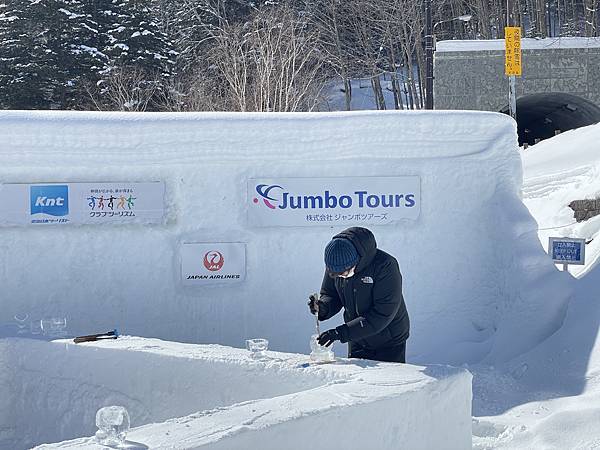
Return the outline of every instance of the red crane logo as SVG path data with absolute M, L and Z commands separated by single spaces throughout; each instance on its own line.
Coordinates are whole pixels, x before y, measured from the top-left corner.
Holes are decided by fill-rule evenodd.
M 224 258 L 222 254 L 218 251 L 208 251 L 204 256 L 203 263 L 207 270 L 212 271 L 219 271 L 223 267 L 224 263 Z

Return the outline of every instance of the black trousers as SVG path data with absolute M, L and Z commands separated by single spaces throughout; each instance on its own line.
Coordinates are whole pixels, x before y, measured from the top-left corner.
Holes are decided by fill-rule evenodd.
M 349 341 L 349 351 L 348 358 L 357 358 L 385 362 L 393 362 L 406 363 L 405 358 L 406 342 L 398 346 L 378 349 L 373 350 L 364 348 L 357 344 Z

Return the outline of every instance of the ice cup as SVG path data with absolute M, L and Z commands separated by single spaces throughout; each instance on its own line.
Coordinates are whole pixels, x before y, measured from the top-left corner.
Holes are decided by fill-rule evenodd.
M 99 444 L 106 446 L 119 448 L 125 444 L 125 439 L 130 427 L 130 419 L 127 410 L 121 406 L 107 406 L 99 409 L 96 414 L 96 425 L 98 428 L 95 437 Z
M 42 334 L 43 331 L 41 327 L 41 321 L 39 320 L 35 320 L 30 322 L 30 333 L 33 335 L 37 335 L 35 336 Z
M 257 338 L 251 339 L 246 340 L 246 347 L 250 352 L 250 356 L 255 359 L 260 359 L 266 357 L 266 352 L 268 348 L 269 343 L 267 339 L 261 338 Z
M 67 319 L 64 317 L 53 317 L 51 318 L 45 318 L 40 320 L 41 329 L 44 335 L 53 338 L 59 337 L 63 337 L 66 335 Z
M 323 346 L 318 343 L 318 334 L 312 334 L 310 341 L 310 349 L 311 347 L 310 359 L 316 362 L 330 362 L 335 361 L 335 358 L 333 350 L 333 344 L 328 347 Z
M 29 330 L 27 329 L 28 325 L 29 316 L 28 314 L 24 314 L 20 315 L 16 314 L 15 316 L 14 314 L 14 319 L 17 324 L 18 328 L 18 334 L 22 334 L 29 333 Z

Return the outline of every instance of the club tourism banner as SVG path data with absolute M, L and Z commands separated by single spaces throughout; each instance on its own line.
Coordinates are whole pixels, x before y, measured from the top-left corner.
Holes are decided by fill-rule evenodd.
M 0 225 L 49 225 L 111 223 L 161 223 L 164 217 L 164 199 L 165 187 L 163 182 L 129 182 L 111 183 L 49 183 L 23 184 L 13 183 L 0 185 Z

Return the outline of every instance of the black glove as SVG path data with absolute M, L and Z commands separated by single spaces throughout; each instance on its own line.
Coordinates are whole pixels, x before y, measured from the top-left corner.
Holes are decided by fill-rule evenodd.
M 341 339 L 338 330 L 336 329 L 330 329 L 320 334 L 318 338 L 317 337 L 318 343 L 318 344 L 322 346 L 329 347 L 334 342 Z
M 318 299 L 319 295 L 315 293 L 310 295 L 309 298 L 308 304 L 311 314 L 315 315 L 317 312 L 317 308 L 321 305 L 318 305 Z
M 344 343 L 348 342 L 349 338 L 348 333 L 348 325 L 344 324 L 332 329 L 328 330 L 320 334 L 317 340 L 319 345 L 323 346 L 328 347 L 334 342 L 338 340 Z

